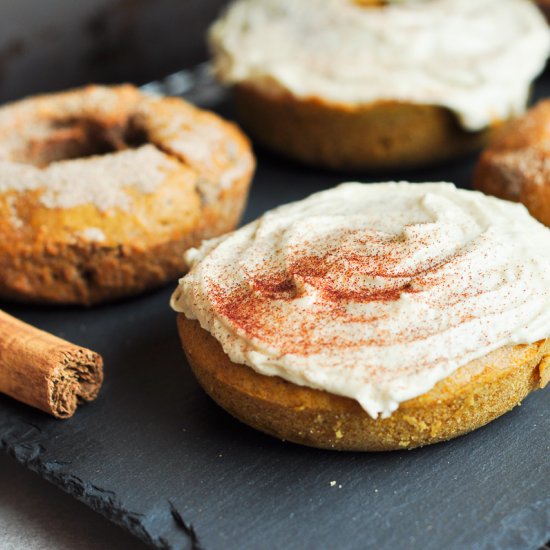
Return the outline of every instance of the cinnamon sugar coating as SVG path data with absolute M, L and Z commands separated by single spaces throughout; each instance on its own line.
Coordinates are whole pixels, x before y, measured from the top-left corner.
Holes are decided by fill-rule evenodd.
M 183 254 L 186 249 L 199 243 L 202 238 L 215 236 L 235 227 L 243 210 L 254 164 L 248 141 L 236 127 L 211 113 L 198 109 L 178 98 L 157 98 L 144 95 L 131 85 L 113 87 L 91 86 L 77 90 L 25 99 L 0 109 L 0 233 L 0 297 L 35 302 L 91 304 L 133 294 L 164 283 L 180 274 L 184 267 Z
M 544 224 L 550 226 L 550 100 L 544 100 L 539 103 L 520 119 L 503 127 L 495 136 L 491 144 L 483 153 L 476 168 L 474 176 L 474 186 L 485 193 L 525 204 L 532 215 Z

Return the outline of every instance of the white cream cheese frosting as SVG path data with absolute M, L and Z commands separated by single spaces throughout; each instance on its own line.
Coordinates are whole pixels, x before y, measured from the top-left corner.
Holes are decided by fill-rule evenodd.
M 172 307 L 211 332 L 233 362 L 247 365 L 263 375 L 276 375 L 294 383 L 356 399 L 372 417 L 389 416 L 404 401 L 423 394 L 461 366 L 503 346 L 537 341 L 550 336 L 550 230 L 534 220 L 523 206 L 443 183 L 408 184 L 404 182 L 379 184 L 348 183 L 276 209 L 231 234 L 209 241 L 188 253 L 189 273 L 181 279 L 172 297 Z
M 432 0 L 391 2 L 383 7 L 366 7 L 356 0 L 237 0 L 213 26 L 210 35 L 216 74 L 227 84 L 248 83 L 272 92 L 285 91 L 301 99 L 318 98 L 334 104 L 359 105 L 386 100 L 443 106 L 454 112 L 465 129 L 475 131 L 524 111 L 532 81 L 543 70 L 550 48 L 550 32 L 544 18 L 530 0 Z

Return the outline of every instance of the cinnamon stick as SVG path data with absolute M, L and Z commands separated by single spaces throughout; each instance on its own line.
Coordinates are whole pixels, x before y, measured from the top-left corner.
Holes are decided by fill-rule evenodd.
M 0 311 L 0 392 L 10 396 L 15 399 L 51 414 L 57 418 L 64 419 L 71 417 L 80 403 L 94 400 L 97 396 L 103 380 L 103 361 L 100 355 L 90 350 L 75 345 L 53 335 L 38 329 Z

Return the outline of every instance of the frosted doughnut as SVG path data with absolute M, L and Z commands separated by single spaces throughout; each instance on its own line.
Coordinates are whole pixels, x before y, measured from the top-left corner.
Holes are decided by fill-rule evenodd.
M 191 269 L 182 279 L 172 298 L 184 351 L 200 383 L 216 402 L 242 421 L 279 438 L 320 447 L 353 450 L 384 450 L 415 447 L 456 437 L 482 426 L 517 405 L 529 393 L 548 384 L 550 374 L 550 230 L 531 218 L 523 206 L 442 183 L 394 183 L 361 185 L 352 182 L 274 210 L 233 233 L 206 242 L 186 255 Z
M 362 169 L 381 170 L 416 167 L 446 160 L 478 147 L 485 142 L 490 129 L 524 111 L 532 81 L 543 69 L 549 52 L 550 32 L 540 11 L 528 0 L 411 0 L 383 2 L 368 0 L 236 0 L 212 28 L 210 38 L 216 74 L 221 81 L 234 87 L 235 99 L 242 123 L 260 143 L 280 153 L 310 164 L 339 169 Z

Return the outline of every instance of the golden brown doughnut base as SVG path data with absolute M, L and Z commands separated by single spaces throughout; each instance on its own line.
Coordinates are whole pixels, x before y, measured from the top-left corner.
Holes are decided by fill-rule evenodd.
M 130 238 L 126 244 L 112 246 L 83 241 L 72 243 L 42 244 L 38 246 L 22 246 L 0 247 L 0 298 L 30 303 L 91 305 L 122 298 L 156 288 L 178 278 L 185 270 L 184 253 L 191 247 L 199 245 L 203 239 L 214 237 L 232 230 L 237 226 L 244 210 L 250 178 L 248 174 L 219 196 L 217 201 L 203 208 L 200 221 L 190 219 L 187 233 L 154 245 L 132 244 Z
M 234 91 L 235 101 L 242 125 L 264 146 L 278 153 L 310 165 L 348 171 L 353 170 L 383 171 L 391 169 L 410 169 L 438 163 L 457 157 L 480 148 L 485 144 L 490 131 L 466 132 L 460 127 L 454 115 L 447 109 L 436 106 L 390 102 L 379 102 L 359 107 L 332 105 L 319 100 L 301 100 L 288 94 L 269 94 L 250 86 L 238 85 Z
M 502 348 L 477 361 L 471 362 L 435 386 L 430 392 L 401 404 L 400 408 L 387 419 L 372 419 L 355 400 L 296 385 L 280 378 L 261 375 L 248 367 L 231 362 L 219 343 L 195 321 L 187 320 L 183 314 L 178 314 L 178 328 L 187 358 L 200 384 L 217 403 L 241 421 L 257 429 L 281 439 L 320 448 L 361 451 L 382 451 L 414 448 L 454 438 L 482 426 L 518 405 L 530 392 L 547 385 L 550 375 L 550 340 L 541 341 L 534 344 Z

